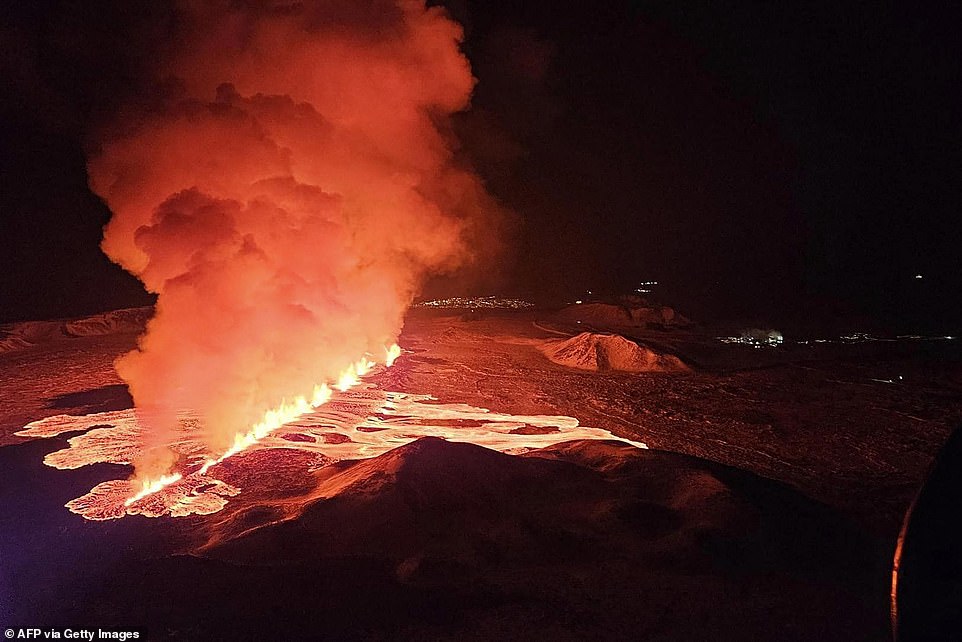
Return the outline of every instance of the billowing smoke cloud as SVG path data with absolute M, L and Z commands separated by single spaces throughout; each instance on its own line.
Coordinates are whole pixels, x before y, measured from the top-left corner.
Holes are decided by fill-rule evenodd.
M 158 295 L 156 314 L 136 350 L 117 361 L 117 370 L 128 384 L 154 446 L 164 444 L 179 408 L 200 412 L 214 448 L 224 447 L 282 399 L 310 393 L 313 384 L 330 380 L 364 353 L 378 355 L 397 338 L 405 311 L 426 275 L 449 272 L 471 262 L 502 214 L 475 174 L 456 162 L 456 146 L 449 133 L 449 116 L 467 107 L 474 83 L 467 60 L 459 51 L 462 29 L 441 10 L 410 0 L 240 3 L 225 0 L 179 4 L 169 50 L 157 60 L 159 87 L 150 100 L 127 106 L 89 160 L 90 183 L 115 213 L 104 235 L 103 250 Z

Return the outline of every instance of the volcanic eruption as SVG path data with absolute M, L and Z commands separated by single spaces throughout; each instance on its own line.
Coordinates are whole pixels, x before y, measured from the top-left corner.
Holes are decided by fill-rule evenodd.
M 473 261 L 484 247 L 491 247 L 504 213 L 473 172 L 458 160 L 456 143 L 449 131 L 449 117 L 468 106 L 474 79 L 459 46 L 463 30 L 440 8 L 409 1 L 240 4 L 226 1 L 179 4 L 170 37 L 142 91 L 100 133 L 88 161 L 90 184 L 114 212 L 101 244 L 105 253 L 157 294 L 156 311 L 137 347 L 115 364 L 134 400 L 143 443 L 135 464 L 143 495 L 179 478 L 174 453 L 169 448 L 181 411 L 196 412 L 211 454 L 205 468 L 328 400 L 333 386 L 348 387 L 376 364 L 393 362 L 404 313 L 427 275 L 452 271 Z

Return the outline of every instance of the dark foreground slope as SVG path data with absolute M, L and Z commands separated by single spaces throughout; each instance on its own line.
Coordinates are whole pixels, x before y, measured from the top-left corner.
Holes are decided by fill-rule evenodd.
M 669 640 L 878 640 L 885 638 L 885 575 L 872 544 L 831 511 L 777 484 L 737 470 L 681 455 L 636 449 L 616 442 L 570 442 L 522 456 L 508 456 L 473 445 L 423 439 L 372 459 L 319 468 L 295 494 L 251 489 L 248 502 L 202 520 L 187 520 L 197 543 L 191 555 L 121 556 L 100 570 L 107 578 L 86 586 L 82 579 L 34 606 L 43 623 L 147 626 L 154 639 L 626 639 Z M 158 527 L 179 520 L 149 520 Z M 271 461 L 264 460 L 264 474 L 270 476 Z

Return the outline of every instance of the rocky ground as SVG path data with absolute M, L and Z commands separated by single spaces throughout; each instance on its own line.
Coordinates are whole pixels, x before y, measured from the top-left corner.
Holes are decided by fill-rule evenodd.
M 571 414 L 585 423 L 638 439 L 654 448 L 696 456 L 750 471 L 780 481 L 888 532 L 896 525 L 934 455 L 962 418 L 962 350 L 954 343 L 821 344 L 770 349 L 718 343 L 709 329 L 647 330 L 637 326 L 603 327 L 599 331 L 617 331 L 657 350 L 680 357 L 693 371 L 685 373 L 586 372 L 549 362 L 531 344 L 581 332 L 586 327 L 540 313 L 524 313 L 465 322 L 454 316 L 414 316 L 407 321 L 403 343 L 415 352 L 401 385 L 430 390 L 437 396 L 520 413 L 537 408 L 546 413 Z
M 77 625 L 113 622 L 148 627 L 154 639 L 261 639 L 265 637 L 471 639 L 552 637 L 567 639 L 879 640 L 886 636 L 887 565 L 900 516 L 938 448 L 962 416 L 962 369 L 952 347 L 899 344 L 760 349 L 719 344 L 708 329 L 646 326 L 596 327 L 544 312 L 490 312 L 480 316 L 416 310 L 408 318 L 400 343 L 408 351 L 395 367 L 373 378 L 378 388 L 519 415 L 563 415 L 649 445 L 649 452 L 609 441 L 576 441 L 511 457 L 469 444 L 424 439 L 371 459 L 315 468 L 298 449 L 259 449 L 224 464 L 221 479 L 244 490 L 222 511 L 206 516 L 90 522 L 62 507 L 101 481 L 123 477 L 124 467 L 104 463 L 64 472 L 42 465 L 43 455 L 64 447 L 65 436 L 27 442 L 12 433 L 42 416 L 101 412 L 129 407 L 130 400 L 110 364 L 135 342 L 135 327 L 85 337 L 60 333 L 0 356 L 0 623 Z M 688 370 L 665 373 L 578 369 L 550 361 L 539 347 L 586 331 L 617 332 L 684 363 Z

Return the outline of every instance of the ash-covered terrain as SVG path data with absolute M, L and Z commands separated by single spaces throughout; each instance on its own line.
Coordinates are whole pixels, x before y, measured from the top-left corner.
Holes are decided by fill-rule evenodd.
M 412 310 L 400 341 L 405 353 L 392 367 L 370 375 L 363 386 L 210 470 L 210 476 L 115 514 L 82 516 L 64 506 L 86 496 L 88 508 L 121 507 L 123 502 L 89 499 L 92 488 L 118 488 L 122 500 L 137 432 L 126 391 L 112 368 L 113 359 L 133 346 L 145 315 L 131 312 L 46 325 L 46 332 L 7 326 L 0 361 L 0 621 L 25 626 L 123 625 L 147 628 L 152 639 L 362 638 L 471 639 L 540 638 L 578 639 L 879 640 L 887 636 L 888 567 L 900 518 L 933 457 L 960 417 L 962 383 L 957 348 L 952 342 L 794 345 L 760 349 L 715 341 L 716 332 L 656 310 L 645 316 L 596 306 L 584 312 Z M 185 436 L 182 463 L 189 466 L 192 445 Z

